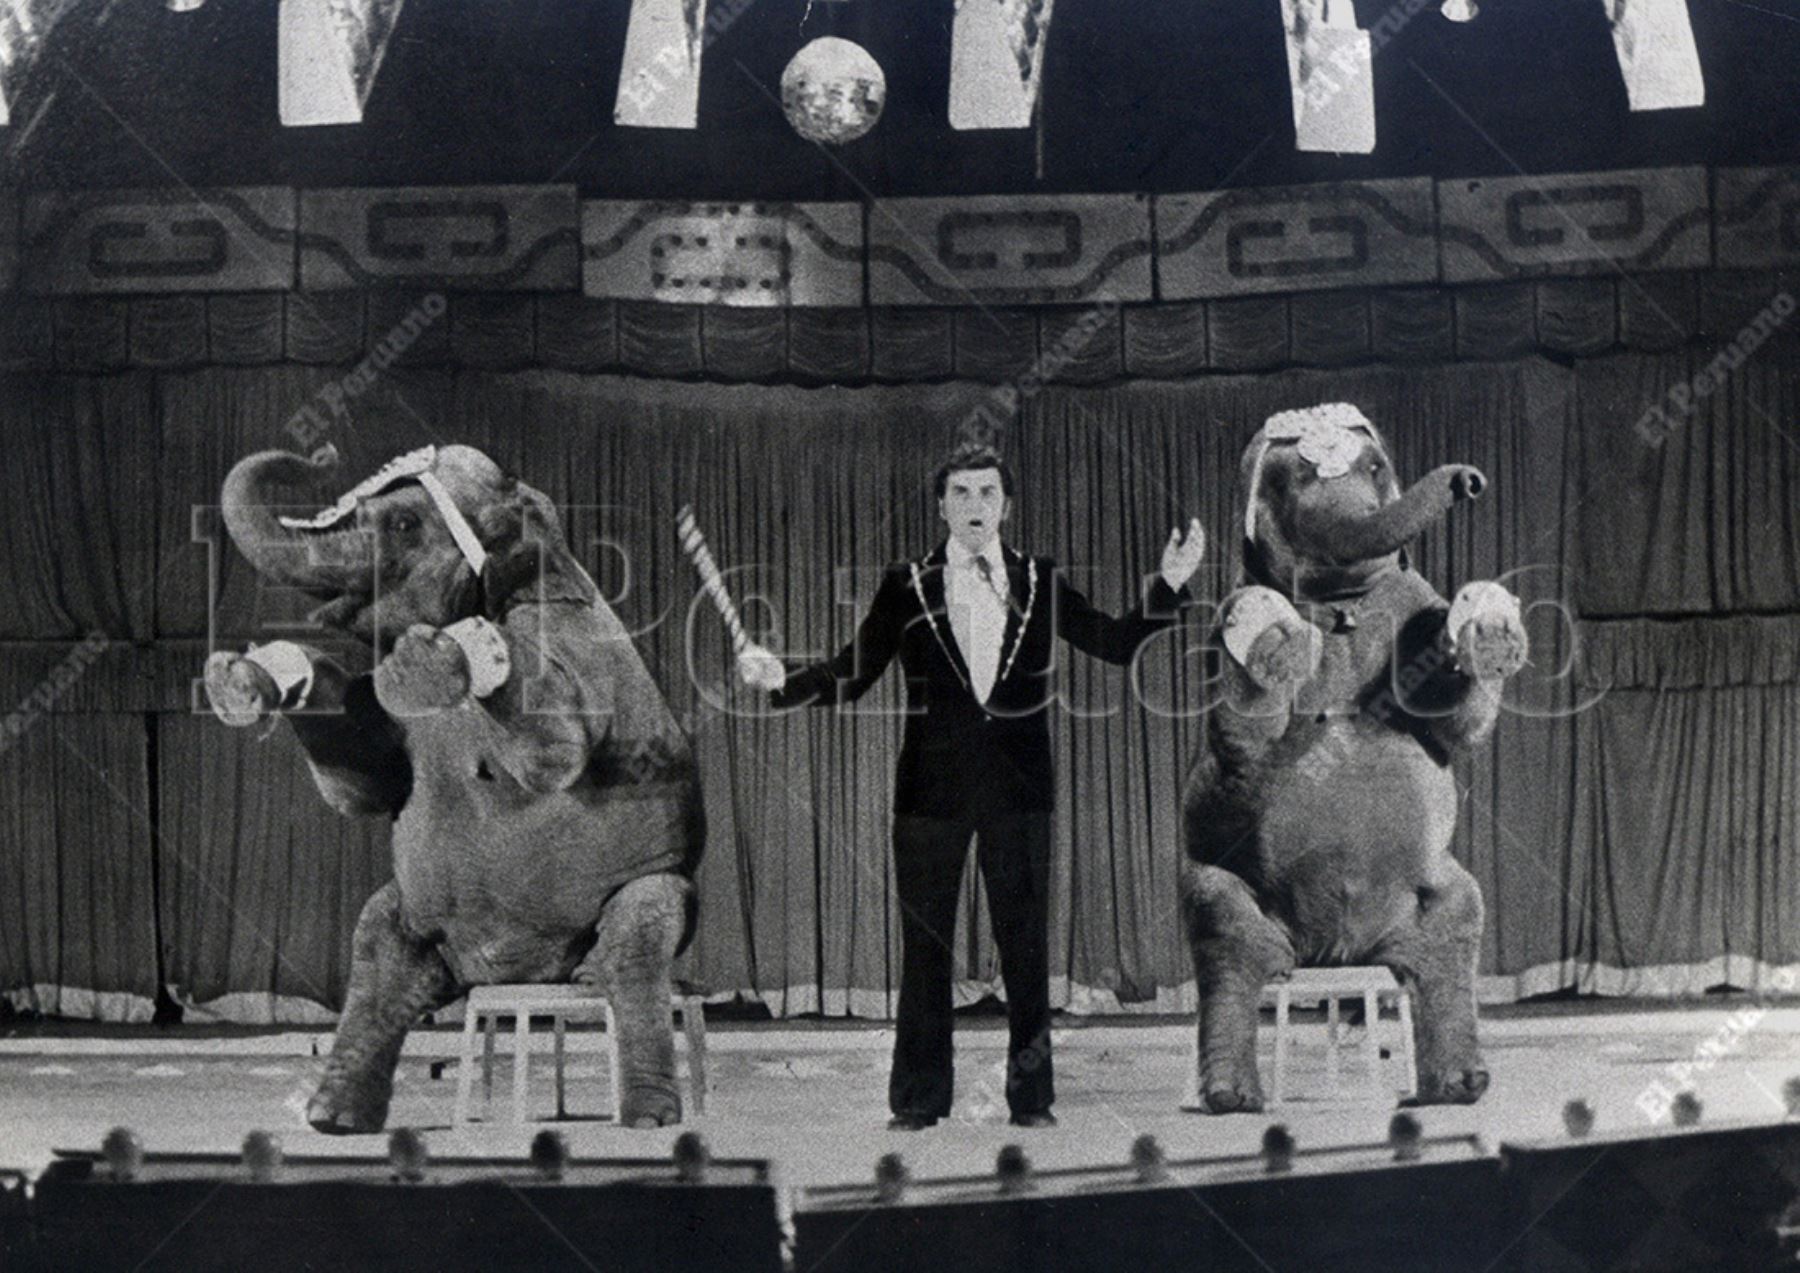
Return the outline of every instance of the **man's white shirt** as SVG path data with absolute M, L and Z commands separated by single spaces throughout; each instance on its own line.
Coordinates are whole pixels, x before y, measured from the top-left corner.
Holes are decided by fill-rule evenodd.
M 997 677 L 1008 612 L 1006 592 L 1009 586 L 1003 549 L 997 536 L 980 553 L 989 565 L 991 582 L 983 578 L 975 562 L 976 555 L 953 537 L 946 544 L 946 602 L 953 635 L 969 669 L 972 689 L 978 702 L 986 703 Z

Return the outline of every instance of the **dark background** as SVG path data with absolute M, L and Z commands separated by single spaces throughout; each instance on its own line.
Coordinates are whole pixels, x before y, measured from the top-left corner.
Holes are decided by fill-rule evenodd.
M 952 133 L 947 116 L 952 0 L 812 0 L 760 0 L 751 0 L 705 54 L 697 130 L 618 129 L 611 122 L 629 7 L 627 0 L 413 0 L 405 6 L 361 127 L 283 129 L 277 115 L 276 0 L 213 0 L 195 14 L 171 14 L 159 3 L 83 1 L 56 30 L 16 105 L 6 159 L 14 180 L 30 185 L 379 185 L 564 180 L 591 196 L 839 200 L 874 195 L 1093 191 L 1175 191 L 1391 176 L 1454 176 L 1697 163 L 1758 165 L 1800 158 L 1800 18 L 1785 1 L 1689 0 L 1708 96 L 1703 109 L 1631 114 L 1599 0 L 1484 0 L 1475 22 L 1450 23 L 1432 0 L 1407 20 L 1408 0 L 1357 2 L 1358 25 L 1373 29 L 1391 11 L 1402 26 L 1376 53 L 1377 151 L 1366 157 L 1296 153 L 1278 0 L 1059 0 L 1045 57 L 1041 179 L 1036 130 Z M 798 138 L 778 107 L 780 72 L 804 42 L 831 33 L 861 42 L 884 68 L 890 92 L 881 122 L 865 138 L 828 153 Z
M 1480 879 L 1487 906 L 1483 994 L 1699 995 L 1800 965 L 1800 322 L 1788 322 L 1655 445 L 1638 431 L 1797 277 L 1764 270 L 1701 270 L 1126 305 L 1024 407 L 1009 436 L 1023 487 L 1015 541 L 1081 570 L 1097 602 L 1121 608 L 1172 523 L 1199 512 L 1213 542 L 1201 591 L 1215 597 L 1234 577 L 1233 480 L 1240 450 L 1270 410 L 1355 400 L 1387 431 L 1406 475 L 1450 459 L 1481 464 L 1494 491 L 1418 544 L 1419 567 L 1441 591 L 1502 573 L 1532 601 L 1569 606 L 1584 644 L 1566 668 L 1552 628 L 1538 647 L 1550 698 L 1457 769 L 1466 791 L 1455 850 Z M 707 55 L 697 131 L 617 130 L 611 123 L 626 1 L 409 0 L 362 127 L 284 130 L 277 121 L 275 0 L 215 0 L 188 16 L 149 0 L 79 0 L 15 101 L 0 186 L 297 186 L 570 182 L 590 197 L 857 200 L 869 195 L 1196 190 L 1352 178 L 1790 162 L 1800 146 L 1800 27 L 1770 1 L 1690 0 L 1710 105 L 1631 116 L 1598 0 L 1490 0 L 1465 28 L 1424 7 L 1377 56 L 1378 152 L 1357 158 L 1296 154 L 1277 0 L 1059 0 L 1046 65 L 1041 181 L 1036 131 L 957 135 L 946 124 L 950 0 L 816 0 L 803 35 L 852 35 L 888 69 L 888 113 L 868 138 L 829 154 L 796 138 L 768 91 L 802 40 L 803 0 L 755 0 Z M 0 299 L 0 713 L 28 712 L 0 746 L 0 1004 L 105 1019 L 146 1019 L 158 998 L 233 1021 L 324 1020 L 341 1000 L 356 912 L 389 872 L 386 827 L 337 817 L 317 798 L 288 732 L 228 731 L 193 705 L 192 684 L 213 642 L 264 636 L 242 563 L 225 553 L 217 580 L 192 518 L 241 454 L 293 441 L 284 426 L 392 332 L 416 297 L 374 291 Z M 451 294 L 446 315 L 332 427 L 349 482 L 425 441 L 478 444 L 564 505 L 608 510 L 645 571 L 626 616 L 671 702 L 694 722 L 711 821 L 700 936 L 682 971 L 716 994 L 749 994 L 777 1014 L 888 1015 L 898 952 L 886 845 L 897 723 L 890 718 L 748 721 L 707 712 L 698 689 L 728 676 L 722 634 L 702 610 L 698 680 L 681 639 L 694 581 L 671 532 L 674 509 L 693 501 L 721 563 L 762 565 L 785 645 L 823 651 L 846 639 L 865 595 L 841 576 L 929 549 L 937 532 L 924 481 L 959 418 L 1027 371 L 1081 316 L 1069 309 L 734 310 L 567 294 Z M 1199 723 L 1133 709 L 1059 728 L 1053 997 L 1076 1011 L 1193 1011 L 1194 989 L 1176 907 L 1178 793 Z M 957 971 L 966 998 L 993 989 L 996 969 L 971 873 Z M 1123 678 L 1071 659 L 1070 699 L 1084 710 L 1123 699 Z M 1149 671 L 1171 702 L 1195 693 L 1193 668 L 1169 648 Z M 607 583 L 592 512 L 577 547 Z M 39 712 L 31 700 L 73 668 L 72 683 Z

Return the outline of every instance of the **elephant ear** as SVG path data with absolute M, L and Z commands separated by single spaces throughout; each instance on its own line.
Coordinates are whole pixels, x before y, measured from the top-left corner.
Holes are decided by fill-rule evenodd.
M 503 489 L 501 500 L 480 512 L 481 536 L 490 553 L 481 578 L 483 614 L 497 622 L 518 605 L 564 602 L 590 606 L 597 598 L 597 590 L 568 549 L 560 522 L 548 496 L 515 479 Z
M 1386 467 L 1386 477 L 1387 497 L 1397 499 L 1404 491 L 1404 484 L 1400 481 L 1399 474 L 1386 440 L 1380 429 L 1371 423 L 1369 428 L 1382 459 Z M 1401 571 L 1409 571 L 1411 567 L 1409 549 L 1403 545 L 1398 550 L 1398 563 Z

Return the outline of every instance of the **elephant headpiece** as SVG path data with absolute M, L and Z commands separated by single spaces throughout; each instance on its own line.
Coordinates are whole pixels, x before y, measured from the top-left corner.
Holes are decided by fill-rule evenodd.
M 314 615 L 318 621 L 390 644 L 414 622 L 443 627 L 474 614 L 497 619 L 529 587 L 531 600 L 594 601 L 594 586 L 568 553 L 554 508 L 546 496 L 503 472 L 487 454 L 468 446 L 427 447 L 398 456 L 314 515 L 281 515 L 278 488 L 312 487 L 339 462 L 336 448 L 327 443 L 309 459 L 281 451 L 262 452 L 242 459 L 226 479 L 222 499 L 224 519 L 233 540 L 261 575 L 327 601 Z
M 1443 466 L 1403 492 L 1379 430 L 1357 406 L 1341 402 L 1279 412 L 1269 417 L 1248 446 L 1240 466 L 1239 495 L 1244 511 L 1244 571 L 1249 581 L 1273 587 L 1292 598 L 1318 600 L 1362 593 L 1385 572 L 1405 563 L 1405 545 L 1446 512 L 1453 502 L 1479 493 L 1481 474 L 1465 465 Z

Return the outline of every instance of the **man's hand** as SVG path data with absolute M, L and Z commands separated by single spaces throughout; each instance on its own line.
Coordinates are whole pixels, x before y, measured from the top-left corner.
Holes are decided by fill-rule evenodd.
M 1195 573 L 1202 559 L 1206 544 L 1205 534 L 1199 518 L 1190 519 L 1185 538 L 1179 528 L 1172 529 L 1169 539 L 1163 551 L 1160 570 L 1162 576 L 1172 590 L 1179 591 Z
M 776 692 L 785 687 L 787 677 L 785 669 L 781 662 L 771 651 L 759 645 L 749 644 L 737 655 L 737 665 L 740 678 L 746 685 L 770 692 Z

